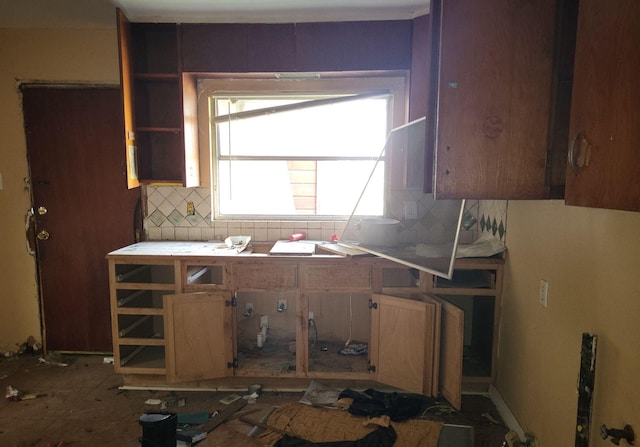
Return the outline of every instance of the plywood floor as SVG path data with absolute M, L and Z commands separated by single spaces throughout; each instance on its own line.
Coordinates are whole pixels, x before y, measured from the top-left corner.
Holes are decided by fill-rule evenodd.
M 0 447 L 48 447 L 52 446 L 77 447 L 88 446 L 97 447 L 106 446 L 133 447 L 140 446 L 138 439 L 143 433 L 138 419 L 145 413 L 159 411 L 159 406 L 144 404 L 150 398 L 162 400 L 184 398 L 185 406 L 170 409 L 178 413 L 193 413 L 225 409 L 220 399 L 229 395 L 229 392 L 187 391 L 176 392 L 141 390 L 122 390 L 122 377 L 114 374 L 112 365 L 104 364 L 102 356 L 73 356 L 64 358 L 68 366 L 40 362 L 38 355 L 24 354 L 18 357 L 0 360 L 0 387 L 4 392 L 10 385 L 23 393 L 37 394 L 35 399 L 14 401 L 4 398 L 0 399 Z M 507 430 L 499 423 L 492 422 L 486 415 L 499 419 L 489 399 L 482 396 L 463 396 L 463 412 L 450 413 L 432 412 L 429 416 L 453 424 L 474 425 L 476 437 L 475 447 L 501 446 Z M 262 444 L 246 437 L 251 426 L 234 419 L 216 428 L 198 447 L 239 446 L 258 446 Z M 259 397 L 255 404 L 249 404 L 241 411 L 256 410 L 249 417 L 258 420 L 275 406 L 300 400 L 304 393 L 298 392 L 277 393 L 269 392 Z

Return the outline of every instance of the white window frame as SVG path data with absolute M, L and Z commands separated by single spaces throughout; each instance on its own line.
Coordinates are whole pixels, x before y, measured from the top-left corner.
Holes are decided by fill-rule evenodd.
M 198 77 L 198 120 L 202 187 L 210 187 L 212 199 L 211 220 L 287 220 L 312 221 L 335 220 L 335 217 L 314 215 L 270 216 L 256 215 L 220 216 L 217 201 L 217 194 L 214 190 L 215 182 L 215 147 L 213 143 L 214 135 L 209 114 L 209 97 L 220 93 L 267 94 L 275 92 L 309 94 L 362 94 L 374 91 L 386 91 L 391 96 L 390 105 L 391 112 L 389 118 L 388 131 L 405 123 L 408 115 L 408 71 L 375 71 L 373 72 L 341 73 L 292 73 L 244 74 L 209 74 L 205 77 Z

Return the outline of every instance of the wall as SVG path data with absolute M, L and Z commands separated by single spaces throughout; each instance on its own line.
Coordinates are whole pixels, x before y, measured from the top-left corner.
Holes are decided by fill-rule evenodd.
M 119 71 L 115 22 L 115 8 L 110 8 L 107 12 L 113 25 L 79 29 L 54 29 L 0 28 L 0 128 L 2 139 L 0 146 L 0 171 L 3 181 L 3 187 L 0 191 L 0 209 L 2 213 L 0 224 L 0 351 L 16 350 L 16 344 L 23 344 L 30 335 L 40 341 L 40 323 L 36 273 L 34 259 L 27 251 L 25 233 L 25 217 L 30 205 L 30 196 L 23 180 L 29 176 L 27 162 L 21 100 L 18 90 L 19 83 L 23 81 L 42 81 L 60 83 L 86 83 L 119 84 Z
M 640 213 L 625 212 L 564 206 L 563 201 L 509 201 L 507 215 L 509 229 L 506 240 L 508 249 L 504 290 L 497 388 L 525 431 L 531 431 L 539 437 L 542 446 L 563 446 L 574 445 L 577 404 L 577 382 L 579 367 L 581 334 L 589 331 L 598 335 L 598 343 L 591 446 L 609 446 L 611 442 L 600 439 L 599 428 L 601 424 L 617 428 L 630 423 L 638 433 L 640 429 L 640 389 L 637 385 L 640 357 L 637 352 L 640 345 L 640 280 L 637 275 L 640 270 Z M 539 279 L 549 281 L 548 307 L 544 308 L 538 301 Z

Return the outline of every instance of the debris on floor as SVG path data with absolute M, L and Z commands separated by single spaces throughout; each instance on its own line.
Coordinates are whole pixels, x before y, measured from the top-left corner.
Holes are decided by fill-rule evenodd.
M 47 354 L 38 358 L 40 363 L 63 367 L 67 367 L 69 364 L 63 356 L 56 354 Z
M 25 342 L 21 343 L 16 343 L 14 347 L 4 346 L 0 347 L 4 357 L 9 358 L 20 355 L 24 353 L 37 353 L 41 351 L 42 347 L 40 343 L 36 341 L 36 340 L 33 336 L 29 336 Z
M 24 393 L 16 388 L 10 385 L 6 386 L 6 392 L 5 396 L 7 400 L 15 402 L 19 401 L 35 399 L 39 397 L 39 394 L 35 393 Z
M 184 398 L 175 398 L 173 399 L 163 400 L 160 405 L 160 409 L 162 410 L 166 410 L 170 408 L 179 407 L 184 407 L 186 404 L 186 399 Z

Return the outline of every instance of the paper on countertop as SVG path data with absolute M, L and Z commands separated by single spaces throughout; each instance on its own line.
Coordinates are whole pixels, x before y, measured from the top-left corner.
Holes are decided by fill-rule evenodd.
M 224 241 L 227 248 L 234 250 L 237 254 L 243 251 L 250 245 L 248 244 L 252 241 L 250 236 L 229 236 Z
M 502 241 L 487 234 L 485 234 L 471 244 L 459 244 L 456 253 L 456 258 L 475 257 L 489 257 L 505 251 L 506 247 Z

